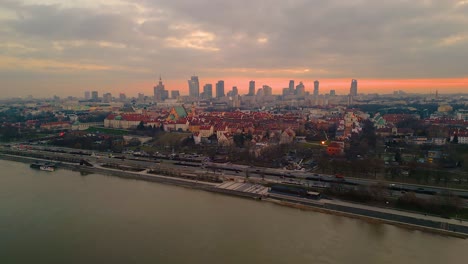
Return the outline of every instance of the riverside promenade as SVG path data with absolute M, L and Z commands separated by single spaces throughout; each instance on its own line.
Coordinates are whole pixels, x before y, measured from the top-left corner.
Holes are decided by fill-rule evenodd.
M 317 200 L 302 198 L 286 195 L 268 193 L 266 187 L 257 184 L 229 182 L 217 183 L 203 182 L 196 180 L 187 179 L 150 173 L 146 170 L 138 172 L 125 171 L 118 169 L 103 167 L 97 164 L 92 167 L 81 165 L 71 162 L 62 162 L 59 163 L 58 168 L 97 174 L 115 176 L 124 178 L 157 182 L 230 195 L 239 197 L 250 198 L 272 202 L 278 204 L 306 210 L 310 210 L 327 213 L 362 219 L 369 222 L 386 223 L 406 228 L 462 238 L 468 237 L 468 223 L 464 221 L 449 219 L 393 209 L 376 207 L 336 200 L 321 199 Z M 37 161 L 51 162 L 51 159 L 41 159 L 33 157 L 0 153 L 1 159 L 27 163 L 31 163 Z

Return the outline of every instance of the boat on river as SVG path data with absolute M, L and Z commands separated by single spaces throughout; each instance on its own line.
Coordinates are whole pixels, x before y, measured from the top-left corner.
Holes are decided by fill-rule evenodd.
M 30 168 L 34 169 L 38 169 L 44 171 L 55 171 L 56 167 L 57 168 L 56 164 L 54 164 L 49 162 L 43 163 L 39 162 L 35 162 L 31 164 L 30 163 Z
M 39 169 L 43 171 L 47 171 L 51 172 L 55 171 L 55 166 L 43 165 L 42 167 L 41 165 Z

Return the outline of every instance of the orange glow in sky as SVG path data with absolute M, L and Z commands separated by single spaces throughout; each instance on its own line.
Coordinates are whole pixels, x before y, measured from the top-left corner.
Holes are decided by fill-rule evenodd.
M 468 77 L 464 78 L 451 78 L 429 79 L 358 79 L 358 93 L 376 93 L 387 94 L 398 90 L 402 90 L 409 93 L 435 93 L 436 89 L 440 93 L 468 93 Z M 232 77 L 222 79 L 225 83 L 225 93 L 231 90 L 233 86 L 237 86 L 240 95 L 248 93 L 248 85 L 250 80 L 256 81 L 256 91 L 264 85 L 268 85 L 273 88 L 273 94 L 282 94 L 282 89 L 288 87 L 290 79 L 280 78 L 266 78 L 250 79 L 243 77 L 237 78 Z M 335 90 L 338 95 L 348 94 L 351 82 L 351 79 L 318 79 L 320 82 L 320 94 L 328 94 L 331 90 Z M 131 85 L 132 89 L 126 89 L 127 94 L 142 92 L 146 95 L 152 95 L 152 87 L 156 85 L 157 80 L 153 81 L 149 81 Z M 166 80 L 163 78 L 166 90 L 179 90 L 183 96 L 188 94 L 188 85 L 186 80 Z M 215 84 L 219 79 L 199 77 L 200 85 L 200 92 L 203 92 L 203 87 L 207 82 L 213 84 L 213 94 L 215 94 Z M 301 81 L 305 84 L 306 91 L 312 92 L 314 79 L 295 79 L 295 86 Z

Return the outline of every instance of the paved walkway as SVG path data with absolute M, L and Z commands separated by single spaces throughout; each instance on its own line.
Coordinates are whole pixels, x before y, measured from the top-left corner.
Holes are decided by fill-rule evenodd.
M 142 175 L 155 177 L 168 179 L 172 180 L 185 181 L 185 182 L 198 183 L 208 185 L 216 186 L 220 183 L 216 183 L 201 181 L 194 180 L 177 177 L 163 176 L 165 175 L 149 173 L 147 169 L 143 170 L 145 171 L 137 172 L 129 171 L 125 171 L 123 172 Z M 98 164 L 94 164 L 94 168 L 104 169 L 112 171 L 124 171 L 120 169 L 119 169 L 104 167 Z
M 434 221 L 466 226 L 468 227 L 468 221 L 460 221 L 460 220 L 444 218 L 430 215 L 426 215 L 422 214 L 399 210 L 394 210 L 396 209 L 378 207 L 370 206 L 342 201 L 338 200 L 328 200 L 322 199 L 322 201 L 326 203 L 339 205 L 358 208 L 364 209 L 366 210 L 382 212 L 391 214 L 400 215 L 406 216 L 414 218 Z
M 242 192 L 259 194 L 264 195 L 268 193 L 268 188 L 264 186 L 257 184 L 248 183 L 230 182 L 224 182 L 220 184 L 215 187 L 222 189 L 233 190 Z

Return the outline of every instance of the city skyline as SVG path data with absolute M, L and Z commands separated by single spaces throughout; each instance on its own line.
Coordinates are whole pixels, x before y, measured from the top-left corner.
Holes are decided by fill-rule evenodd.
M 80 94 L 86 90 L 108 91 L 114 94 L 125 92 L 129 94 L 150 93 L 155 81 L 154 72 L 161 72 L 168 90 L 180 90 L 183 95 L 187 93 L 187 76 L 200 75 L 200 85 L 224 79 L 227 87 L 237 86 L 241 94 L 245 94 L 250 80 L 256 80 L 257 87 L 264 85 L 272 87 L 274 94 L 279 94 L 291 79 L 303 82 L 309 92 L 314 80 L 320 80 L 320 93 L 336 90 L 337 94 L 345 94 L 351 79 L 359 79 L 359 91 L 365 93 L 390 93 L 395 90 L 420 93 L 438 89 L 442 93 L 465 92 L 468 88 L 468 78 L 465 69 L 468 40 L 468 5 L 466 1 L 422 1 L 379 3 L 372 1 L 332 1 L 326 5 L 321 1 L 254 1 L 241 1 L 221 3 L 206 0 L 196 1 L 178 0 L 172 1 L 86 0 L 67 2 L 56 0 L 7 0 L 0 3 L 0 81 L 1 97 Z
M 198 76 L 193 76 L 190 78 L 197 78 L 198 83 L 194 86 L 194 90 L 199 92 L 197 97 L 190 94 L 191 80 L 186 81 L 167 81 L 163 79 L 164 85 L 162 85 L 165 94 L 161 97 L 168 99 L 171 92 L 177 92 L 178 96 L 186 96 L 204 99 L 213 98 L 217 98 L 216 93 L 215 85 L 220 81 L 224 82 L 224 87 L 235 87 L 238 95 L 245 96 L 250 96 L 251 82 L 254 81 L 255 87 L 255 91 L 254 95 L 265 86 L 269 87 L 272 95 L 284 95 L 285 89 L 290 91 L 291 81 L 295 81 L 296 85 L 290 94 L 294 94 L 298 84 L 304 85 L 303 95 L 335 95 L 350 95 L 354 81 L 359 82 L 357 92 L 352 94 L 354 96 L 374 94 L 393 94 L 396 92 L 404 92 L 410 94 L 468 94 L 468 89 L 443 89 L 441 84 L 447 85 L 444 87 L 456 87 L 462 82 L 444 79 L 438 80 L 429 79 L 425 80 L 371 80 L 339 79 L 325 80 L 322 86 L 322 80 L 316 80 L 312 79 L 306 81 L 285 79 L 281 80 L 273 79 L 258 79 L 254 80 L 246 79 L 242 81 L 251 80 L 239 85 L 240 81 L 236 80 L 202 79 L 198 80 Z M 95 87 L 81 88 L 71 91 L 66 90 L 52 94 L 48 94 L 44 96 L 43 92 L 18 95 L 10 94 L 6 91 L 0 95 L 0 99 L 33 97 L 36 98 L 45 98 L 53 96 L 66 97 L 70 96 L 87 99 L 92 99 L 91 92 L 97 92 L 101 95 L 108 93 L 117 97 L 121 94 L 136 98 L 142 95 L 159 98 L 159 93 L 155 90 L 161 90 L 160 86 L 161 81 L 159 77 L 151 82 L 141 84 L 142 88 L 130 89 L 120 89 L 113 87 Z M 425 84 L 424 88 L 420 89 L 404 89 L 402 84 L 410 85 L 413 84 Z M 320 88 L 317 94 L 315 94 L 315 83 L 320 82 Z M 212 91 L 204 93 L 208 86 Z M 375 84 L 378 88 L 373 88 Z M 226 95 L 230 91 L 225 91 Z M 269 81 L 268 83 L 261 81 Z

